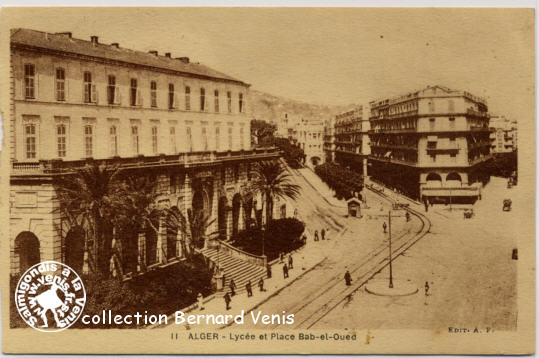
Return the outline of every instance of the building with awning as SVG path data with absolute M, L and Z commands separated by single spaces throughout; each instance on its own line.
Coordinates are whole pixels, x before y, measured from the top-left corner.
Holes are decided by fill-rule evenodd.
M 472 202 L 480 198 L 482 184 L 489 180 L 483 164 L 490 159 L 490 136 L 488 108 L 486 101 L 465 91 L 459 91 L 440 86 L 429 86 L 423 89 L 396 97 L 370 102 L 370 138 L 369 175 L 390 187 L 414 198 L 445 202 L 450 200 L 468 202 Z

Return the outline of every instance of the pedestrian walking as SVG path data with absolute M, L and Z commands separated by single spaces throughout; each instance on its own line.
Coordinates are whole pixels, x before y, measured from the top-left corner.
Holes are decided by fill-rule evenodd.
M 409 222 L 410 220 L 410 213 L 408 212 L 407 211 L 405 215 L 406 217 L 406 221 Z
M 288 258 L 288 267 L 289 269 L 293 269 L 293 259 L 291 253 Z
M 253 295 L 252 290 L 251 281 L 249 280 L 246 285 L 247 297 L 251 297 Z
M 262 277 L 261 277 L 258 283 L 258 284 L 260 291 L 260 292 L 264 292 L 266 291 L 264 287 L 264 281 Z
M 325 240 L 325 236 L 326 232 L 324 228 L 321 230 L 321 236 L 322 240 Z
M 284 261 L 284 254 L 282 251 L 279 256 L 280 260 L 280 263 L 283 263 Z
M 314 237 L 314 241 L 319 241 L 318 231 L 316 230 L 315 229 Z
M 199 310 L 203 310 L 205 309 L 203 300 L 203 296 L 202 293 L 199 293 L 197 296 L 197 298 Z
M 425 284 L 425 295 L 426 297 L 429 296 L 429 291 L 430 287 L 428 283 L 428 281 L 426 281 Z
M 382 226 L 383 228 L 383 232 L 386 233 L 387 231 L 386 232 L 387 228 L 387 225 L 385 221 L 384 221 Z
M 229 310 L 230 308 L 230 304 L 231 300 L 230 296 L 228 292 L 226 292 L 224 296 L 224 300 L 226 304 L 226 310 Z
M 345 282 L 347 286 L 350 286 L 351 284 L 352 279 L 351 276 L 350 272 L 347 270 L 344 276 Z
M 272 270 L 271 265 L 267 264 L 266 268 L 267 270 L 267 277 L 270 278 L 272 277 Z
M 283 275 L 285 279 L 289 277 L 288 271 L 288 267 L 285 263 L 283 266 Z
M 233 279 L 232 278 L 229 284 L 230 292 L 231 292 L 231 296 L 235 296 L 235 293 L 236 285 Z

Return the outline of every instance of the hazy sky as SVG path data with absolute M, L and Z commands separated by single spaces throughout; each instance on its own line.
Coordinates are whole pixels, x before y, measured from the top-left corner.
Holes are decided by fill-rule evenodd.
M 432 84 L 440 84 L 456 89 L 462 89 L 486 98 L 492 111 L 520 121 L 534 119 L 534 27 L 532 10 L 504 9 L 352 9 L 334 8 L 314 9 L 302 8 L 290 9 L 268 8 L 172 9 L 168 8 L 146 9 L 64 9 L 59 17 L 59 9 L 23 9 L 24 13 L 8 13 L 4 7 L 3 18 L 7 12 L 9 27 L 25 27 L 51 32 L 72 31 L 74 37 L 86 39 L 96 34 L 103 43 L 119 42 L 121 46 L 145 51 L 154 49 L 162 53 L 171 51 L 173 56 L 186 56 L 252 84 L 253 88 L 293 99 L 322 104 L 364 103 L 377 98 L 401 94 Z

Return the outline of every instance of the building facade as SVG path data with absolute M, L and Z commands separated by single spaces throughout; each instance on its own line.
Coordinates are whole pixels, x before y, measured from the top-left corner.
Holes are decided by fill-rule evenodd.
M 331 162 L 335 161 L 335 118 L 333 117 L 324 122 L 324 127 L 323 148 L 326 162 Z
M 305 163 L 306 165 L 314 168 L 315 166 L 323 163 L 325 158 L 323 147 L 324 124 L 320 121 L 311 121 L 303 119 L 297 124 L 295 131 L 295 143 L 304 151 L 305 157 Z
M 344 166 L 361 173 L 366 172 L 367 162 L 367 158 L 369 154 L 369 138 L 368 136 L 369 124 L 368 120 L 365 120 L 363 114 L 363 105 L 352 110 L 336 115 L 335 120 L 335 161 Z
M 94 162 L 115 164 L 137 176 L 151 176 L 159 193 L 159 205 L 174 207 L 186 215 L 188 209 L 201 210 L 217 219 L 212 229 L 219 232 L 223 238 L 229 238 L 244 226 L 244 210 L 251 212 L 253 204 L 242 197 L 242 187 L 249 181 L 253 163 L 278 157 L 274 149 L 252 149 L 250 141 L 250 121 L 247 115 L 249 85 L 184 57 L 173 58 L 170 53 L 159 55 L 156 50 L 148 53 L 121 48 L 118 43 L 102 44 L 95 35 L 89 41 L 73 38 L 71 33 L 48 33 L 24 29 L 14 29 L 11 34 L 11 112 L 8 136 L 11 164 L 10 223 L 11 273 L 18 273 L 37 261 L 54 260 L 65 262 L 73 259 L 70 252 L 80 249 L 83 234 L 78 227 L 70 227 L 57 209 L 56 190 L 54 176 Z M 134 272 L 143 265 L 159 265 L 163 260 L 181 259 L 180 233 L 171 233 L 160 229 L 158 233 L 138 233 L 137 256 L 131 266 Z M 76 267 L 82 266 L 83 262 L 66 262 Z
M 489 118 L 487 105 L 484 100 L 464 91 L 456 91 L 440 86 L 430 86 L 422 90 L 397 97 L 370 102 L 370 141 L 371 149 L 369 175 L 373 178 L 412 197 L 433 202 L 473 202 L 480 198 L 482 185 L 488 180 L 488 175 L 483 168 L 486 161 L 490 159 Z
M 511 153 L 517 149 L 517 125 L 516 121 L 511 121 L 504 116 L 491 116 L 490 121 L 491 135 L 490 133 L 491 145 L 491 154 Z

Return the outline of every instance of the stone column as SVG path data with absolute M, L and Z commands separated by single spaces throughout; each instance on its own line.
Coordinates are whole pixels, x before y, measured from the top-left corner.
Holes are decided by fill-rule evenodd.
M 183 257 L 184 254 L 182 246 L 183 237 L 181 232 L 179 231 L 178 231 L 176 239 L 176 253 L 177 257 Z
M 145 258 L 146 260 L 146 253 L 145 236 L 144 232 L 139 232 L 138 235 L 138 248 L 137 267 L 137 271 L 142 271 L 142 270 L 146 265 Z
M 215 220 L 214 221 L 208 229 L 208 234 L 214 233 L 218 232 L 218 206 L 219 196 L 218 185 L 218 181 L 214 179 L 212 183 L 212 192 L 211 213 L 211 220 Z
M 226 220 L 227 233 L 226 238 L 227 240 L 231 239 L 233 226 L 232 209 L 231 207 L 227 207 L 225 212 Z
M 167 243 L 166 236 L 166 228 L 164 224 L 164 219 L 160 217 L 159 221 L 159 225 L 157 234 L 156 253 L 156 261 L 157 263 L 161 263 L 166 262 L 166 247 Z

